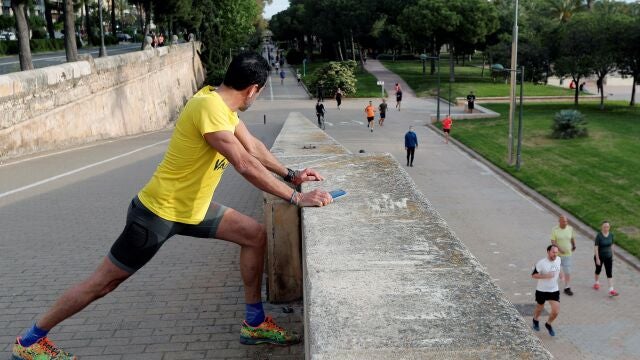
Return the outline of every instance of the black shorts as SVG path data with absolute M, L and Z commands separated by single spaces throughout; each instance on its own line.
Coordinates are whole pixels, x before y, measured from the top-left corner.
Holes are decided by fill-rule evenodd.
M 383 119 L 385 119 L 386 115 L 386 113 L 382 112 L 380 114 L 380 118 Z
M 450 129 L 447 129 L 443 128 L 443 132 L 448 133 L 450 133 Z
M 398 102 L 402 100 L 402 93 L 400 92 L 399 91 L 396 95 L 396 101 L 398 101 Z
M 552 292 L 548 292 L 536 291 L 535 295 L 535 299 L 537 303 L 541 305 L 543 304 L 547 301 L 555 301 L 559 302 L 560 300 L 560 292 L 558 291 Z
M 374 120 L 374 117 L 367 117 L 367 121 L 370 122 Z
M 473 110 L 474 108 L 474 103 L 468 103 L 468 109 Z
M 222 205 L 212 202 L 203 220 L 198 224 L 194 225 L 170 221 L 160 217 L 145 207 L 136 196 L 131 202 L 128 210 L 126 224 L 124 230 L 112 246 L 108 255 L 109 259 L 122 270 L 133 273 L 140 269 L 155 255 L 166 240 L 177 234 L 201 238 L 214 238 L 219 224 L 225 212 L 228 208 Z

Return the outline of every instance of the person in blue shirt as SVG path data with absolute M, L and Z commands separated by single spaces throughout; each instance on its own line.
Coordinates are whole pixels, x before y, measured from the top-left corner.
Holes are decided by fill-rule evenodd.
M 413 126 L 409 126 L 409 131 L 405 135 L 405 148 L 407 152 L 407 166 L 413 166 L 413 163 L 415 150 L 418 146 L 418 141 L 417 136 L 413 129 Z

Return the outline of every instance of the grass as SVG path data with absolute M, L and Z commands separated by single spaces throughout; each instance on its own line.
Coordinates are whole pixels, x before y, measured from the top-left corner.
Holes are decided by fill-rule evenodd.
M 353 98 L 367 98 L 378 97 L 381 95 L 380 88 L 377 84 L 377 79 L 371 74 L 365 70 L 361 69 L 358 65 L 355 76 L 357 81 L 356 85 L 357 89 L 355 94 L 348 97 Z M 303 82 L 307 85 L 313 80 L 313 75 L 314 71 L 327 63 L 326 61 L 318 61 L 316 62 L 306 64 L 306 76 L 302 78 Z M 301 74 L 303 73 L 301 65 L 297 67 Z
M 493 104 L 486 106 L 503 115 L 496 119 L 480 119 L 457 121 L 452 132 L 452 136 L 469 146 L 486 158 L 596 229 L 600 229 L 600 223 L 606 219 L 611 221 L 616 243 L 634 255 L 640 257 L 640 173 L 640 141 L 640 108 L 632 108 L 622 102 L 608 102 L 606 110 L 600 111 L 597 104 L 587 103 L 579 106 L 579 110 L 585 115 L 588 122 L 589 137 L 567 140 L 558 140 L 550 138 L 552 120 L 555 113 L 563 109 L 573 108 L 573 104 L 537 104 L 525 105 L 523 129 L 522 166 L 519 172 L 506 165 L 508 126 L 508 104 Z
M 509 96 L 509 84 L 498 80 L 494 83 L 489 69 L 485 69 L 483 78 L 481 67 L 471 66 L 455 66 L 455 82 L 451 84 L 451 96 L 449 96 L 449 60 L 440 60 L 441 80 L 441 97 L 450 100 L 459 97 L 466 97 L 472 90 L 477 97 L 494 97 Z M 437 74 L 429 75 L 429 61 L 426 65 L 426 75 L 422 75 L 422 63 L 418 61 L 386 61 L 382 61 L 385 67 L 403 78 L 419 97 L 435 96 L 437 87 Z M 574 91 L 553 86 L 541 85 L 535 85 L 529 82 L 524 82 L 524 96 L 554 96 L 563 95 L 574 96 Z

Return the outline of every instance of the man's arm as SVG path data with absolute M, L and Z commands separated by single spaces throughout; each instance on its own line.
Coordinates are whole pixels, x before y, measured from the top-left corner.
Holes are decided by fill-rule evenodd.
M 253 136 L 248 130 L 241 120 L 236 128 L 235 136 L 240 142 L 244 148 L 250 155 L 254 157 L 268 170 L 284 178 L 288 173 L 288 169 L 278 161 L 262 142 Z M 321 181 L 325 179 L 313 169 L 304 169 L 300 171 L 297 171 L 292 181 L 293 185 L 298 185 L 306 181 Z
M 572 247 L 572 251 L 575 251 L 576 249 L 575 232 L 576 231 L 572 229 L 572 236 L 571 241 Z
M 226 158 L 242 176 L 259 189 L 301 206 L 321 206 L 329 204 L 332 200 L 329 193 L 317 189 L 307 193 L 298 193 L 282 182 L 273 177 L 261 162 L 249 153 L 235 135 L 229 131 L 219 131 L 204 134 L 206 141 Z

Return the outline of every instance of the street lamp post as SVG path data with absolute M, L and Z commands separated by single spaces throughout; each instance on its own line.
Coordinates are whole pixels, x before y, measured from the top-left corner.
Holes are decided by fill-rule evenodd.
M 515 104 L 516 100 L 515 98 L 516 78 L 513 72 L 510 81 L 510 103 L 509 118 L 508 141 L 508 164 L 513 166 L 513 124 L 515 113 Z M 513 32 L 511 62 L 511 69 L 517 69 L 518 30 L 518 0 L 515 0 L 515 8 Z
M 428 56 L 425 54 L 421 54 L 421 58 L 423 65 L 423 74 L 425 70 L 425 61 L 428 59 L 435 59 L 437 62 L 437 118 L 437 122 L 440 122 L 440 89 L 441 85 L 440 72 L 440 60 L 439 56 Z M 449 96 L 450 98 L 450 94 L 449 92 Z
M 520 78 L 520 98 L 519 111 L 518 134 L 517 147 L 516 166 L 516 170 L 519 171 L 521 164 L 521 153 L 522 139 L 523 117 L 522 119 L 523 113 L 523 95 L 524 73 L 524 66 L 522 66 L 520 70 L 521 71 Z
M 107 53 L 106 48 L 104 42 L 104 30 L 102 12 L 102 1 L 98 0 L 99 13 L 100 29 L 101 42 L 101 46 L 99 50 L 99 57 L 103 57 L 107 56 Z

